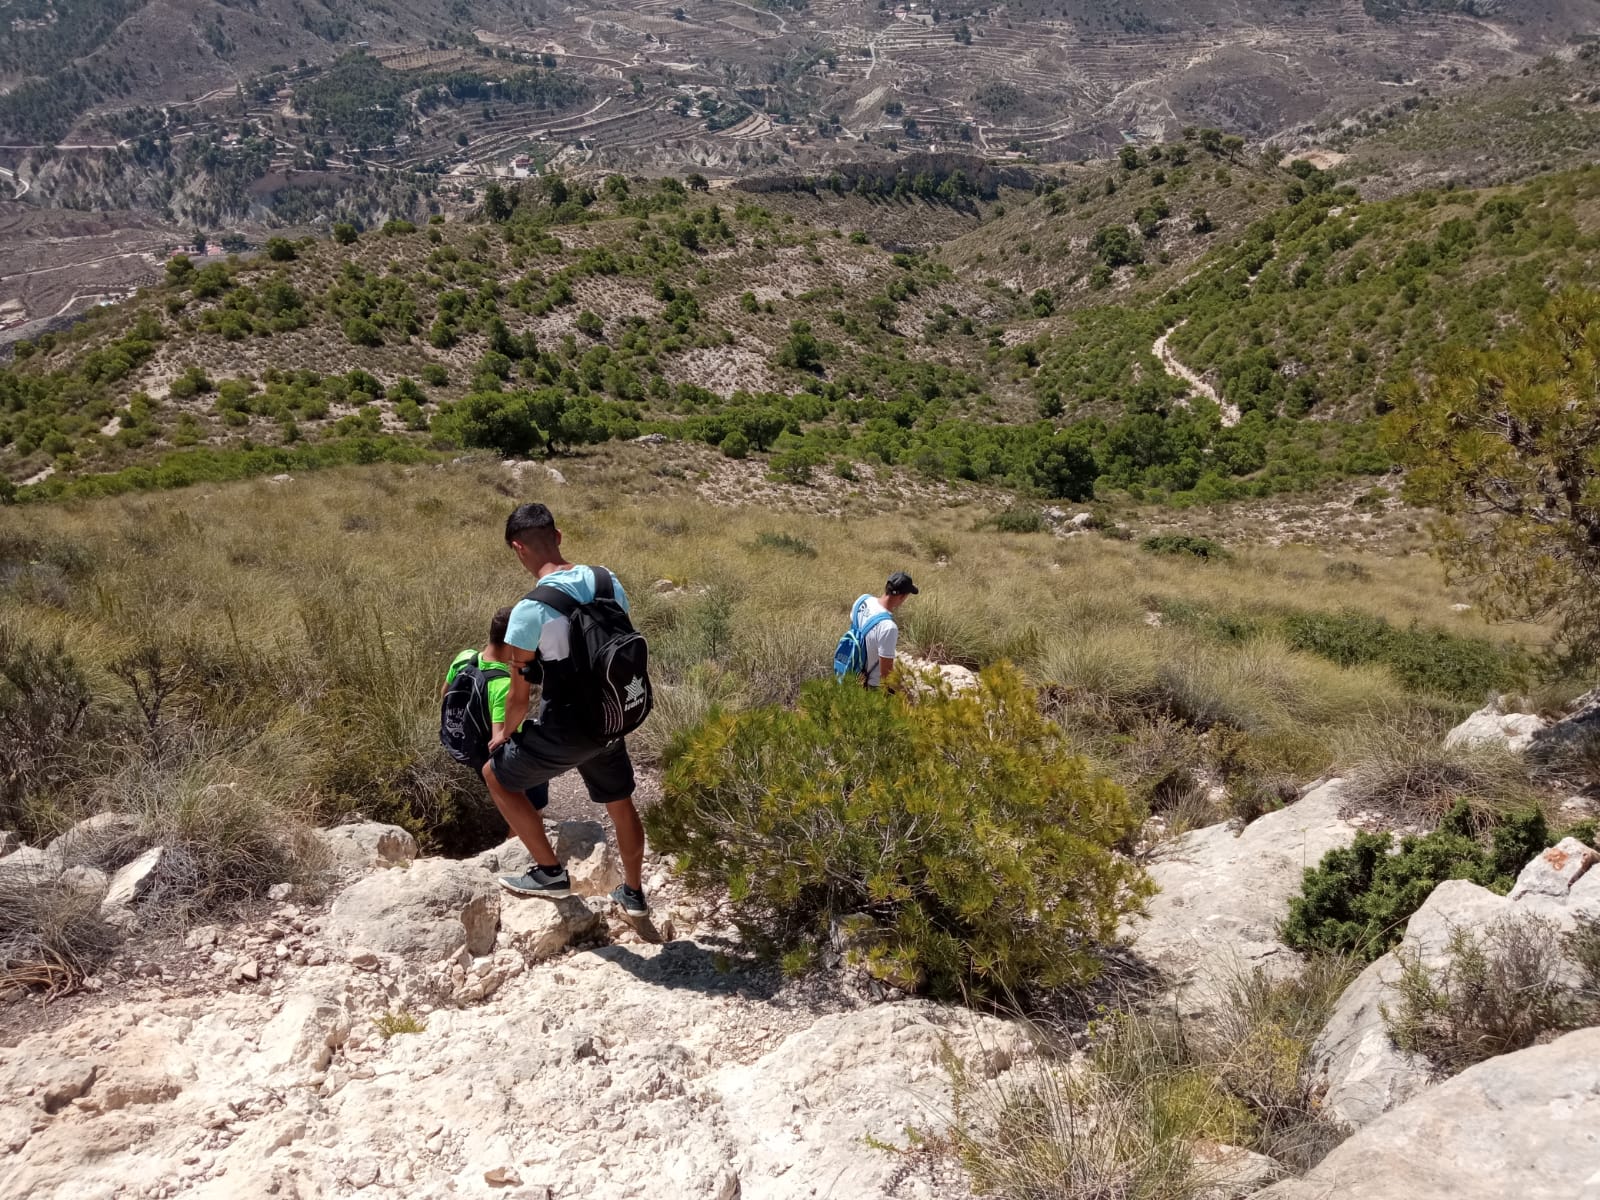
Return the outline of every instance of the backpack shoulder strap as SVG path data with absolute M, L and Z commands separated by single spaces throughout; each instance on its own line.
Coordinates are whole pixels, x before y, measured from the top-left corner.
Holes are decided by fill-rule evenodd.
M 562 590 L 549 585 L 542 585 L 527 593 L 525 599 L 540 602 L 553 609 L 563 616 L 570 618 L 581 605 L 574 597 Z
M 870 594 L 863 594 L 851 605 L 851 629 L 859 635 L 865 630 L 859 622 L 858 617 L 862 610 L 863 602 L 870 598 Z
M 885 621 L 891 619 L 893 614 L 885 611 L 873 615 L 863 625 L 859 631 L 859 636 L 864 639 L 872 630 Z
M 591 571 L 594 576 L 596 599 L 611 600 L 615 598 L 614 578 L 607 568 L 600 566 L 590 566 Z

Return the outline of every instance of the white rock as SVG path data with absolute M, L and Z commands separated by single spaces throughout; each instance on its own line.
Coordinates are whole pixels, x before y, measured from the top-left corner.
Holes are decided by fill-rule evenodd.
M 1350 844 L 1356 828 L 1340 817 L 1341 780 L 1323 783 L 1289 806 L 1261 817 L 1236 834 L 1231 824 L 1221 824 L 1182 835 L 1149 870 L 1160 890 L 1148 905 L 1147 916 L 1130 918 L 1123 926 L 1136 954 L 1160 969 L 1175 984 L 1189 984 L 1180 995 L 1186 1012 L 1201 1012 L 1220 1000 L 1217 988 L 1230 977 L 1258 966 L 1287 973 L 1299 966 L 1300 958 L 1278 940 L 1278 926 L 1287 914 L 1289 897 L 1298 893 L 1305 868 L 1316 866 L 1326 852 Z
M 19 837 L 14 831 L 0 830 L 0 858 L 4 858 L 18 849 L 21 844 Z
M 1403 969 L 1400 954 L 1392 951 L 1372 963 L 1346 990 L 1313 1048 L 1313 1061 L 1325 1084 L 1324 1111 L 1337 1121 L 1358 1129 L 1424 1090 L 1433 1073 L 1427 1062 L 1394 1047 L 1382 1010 L 1398 1003 L 1396 985 Z M 1409 921 L 1399 951 L 1414 955 L 1431 971 L 1448 965 L 1450 943 L 1460 929 L 1482 935 L 1504 921 L 1535 917 L 1551 921 L 1558 930 L 1572 929 L 1582 916 L 1600 917 L 1600 871 L 1580 870 L 1583 865 L 1600 859 L 1593 851 L 1570 838 L 1525 866 L 1511 895 L 1501 896 L 1463 879 L 1440 883 Z
M 523 843 L 518 838 L 511 838 L 498 846 L 482 852 L 467 861 L 490 873 L 508 875 L 524 873 L 532 867 L 532 859 Z
M 528 962 L 537 962 L 559 953 L 575 940 L 594 933 L 604 920 L 577 896 L 556 900 L 533 897 L 509 897 L 500 912 L 500 937 L 504 944 L 519 951 Z
M 1093 514 L 1089 512 L 1079 512 L 1072 517 L 1069 524 L 1076 529 L 1085 529 L 1093 526 L 1095 522 Z
M 1600 1153 L 1600 1027 L 1573 1032 L 1550 1043 L 1486 1061 L 1421 1094 L 1357 1132 L 1302 1179 L 1281 1182 L 1257 1194 L 1256 1200 L 1502 1200 L 1508 1197 L 1581 1197 L 1593 1190 Z
M 1203 1143 L 1196 1147 L 1194 1156 L 1196 1181 L 1200 1186 L 1197 1200 L 1241 1200 L 1288 1174 L 1284 1166 L 1272 1158 L 1237 1146 L 1214 1143 Z
M 0 883 L 27 885 L 45 883 L 58 878 L 64 868 L 59 856 L 46 849 L 27 846 L 22 846 L 0 860 Z
M 1426 1060 L 1399 1050 L 1393 1043 L 1382 1010 L 1394 1004 L 1401 965 L 1394 954 L 1385 954 L 1367 967 L 1343 993 L 1326 1027 L 1313 1045 L 1313 1060 L 1324 1081 L 1322 1112 L 1335 1122 L 1354 1128 L 1363 1127 L 1428 1086 L 1433 1071 Z
M 96 904 L 100 903 L 109 888 L 110 880 L 106 873 L 94 867 L 80 864 L 69 867 L 60 875 L 60 883 Z
M 116 872 L 112 879 L 102 904 L 102 910 L 128 907 L 147 895 L 158 881 L 169 852 L 166 848 L 158 846 L 148 850 Z
M 463 944 L 475 955 L 487 954 L 493 949 L 500 908 L 499 891 L 490 875 L 466 863 L 434 858 L 415 860 L 409 867 L 378 872 L 355 882 L 336 897 L 329 912 L 328 931 L 336 940 L 386 954 L 399 955 L 432 964 Z
M 287 901 L 294 893 L 294 884 L 287 882 L 282 882 L 270 886 L 267 893 L 268 899 L 277 902 Z
M 371 822 L 366 822 L 319 830 L 316 835 L 328 849 L 341 870 L 365 872 L 376 866 L 392 866 L 406 863 L 417 857 L 418 848 L 414 838 L 409 832 L 397 826 Z
M 1444 742 L 1445 748 L 1497 745 L 1518 753 L 1525 751 L 1537 734 L 1546 728 L 1547 723 L 1535 714 L 1507 713 L 1502 710 L 1499 698 L 1470 716 L 1447 733 Z
M 277 1012 L 262 1028 L 258 1037 L 260 1067 L 271 1074 L 284 1073 L 297 1077 L 326 1070 L 335 1051 L 349 1039 L 352 1026 L 351 1019 L 331 996 L 301 991 L 286 998 Z
M 619 855 L 609 843 L 604 825 L 593 821 L 566 821 L 557 826 L 554 847 L 558 858 L 568 870 L 573 892 L 580 896 L 604 897 L 625 880 Z
M 1569 836 L 1545 851 L 1524 867 L 1509 895 L 1509 899 L 1514 902 L 1533 894 L 1556 898 L 1564 903 L 1573 886 L 1600 860 L 1600 853 Z
M 123 865 L 148 845 L 141 820 L 129 813 L 103 812 L 82 820 L 50 843 L 49 850 L 65 863 L 89 863 L 94 865 L 115 867 Z

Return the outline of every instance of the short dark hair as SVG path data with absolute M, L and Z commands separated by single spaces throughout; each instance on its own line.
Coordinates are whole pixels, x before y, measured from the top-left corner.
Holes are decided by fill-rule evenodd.
M 555 528 L 554 516 L 543 503 L 528 503 L 519 506 L 508 516 L 505 527 L 505 540 L 508 546 L 519 539 L 525 543 L 538 538 L 551 536 Z
M 489 629 L 489 641 L 492 646 L 504 646 L 512 610 L 511 606 L 507 606 L 497 610 L 492 619 Z

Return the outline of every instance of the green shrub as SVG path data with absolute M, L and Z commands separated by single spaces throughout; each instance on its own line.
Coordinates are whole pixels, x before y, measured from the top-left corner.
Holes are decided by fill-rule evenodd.
M 1095 950 L 1151 889 L 1138 868 L 1110 851 L 1137 823 L 1123 791 L 1066 751 L 1059 729 L 1039 714 L 1035 697 L 1009 667 L 985 671 L 976 690 L 956 696 L 940 690 L 915 699 L 817 681 L 802 688 L 797 709 L 769 707 L 714 718 L 686 741 L 666 775 L 663 800 L 645 815 L 653 846 L 676 856 L 691 887 L 727 887 L 735 919 L 756 945 L 792 964 L 807 961 L 827 946 L 836 921 L 849 925 L 850 954 L 877 977 L 900 987 L 943 997 L 998 997 L 1083 982 L 1099 970 Z
M 1491 846 L 1485 847 L 1474 835 L 1474 818 L 1466 802 L 1458 803 L 1433 834 L 1403 837 L 1396 853 L 1390 833 L 1358 833 L 1351 846 L 1327 852 L 1317 867 L 1306 869 L 1300 894 L 1291 898 L 1282 936 L 1287 945 L 1302 951 L 1324 951 L 1373 960 L 1397 943 L 1404 934 L 1406 923 L 1440 882 L 1462 878 L 1503 894 L 1510 889 L 1523 865 L 1552 842 L 1542 814 L 1535 808 L 1505 821 L 1493 830 Z
M 426 1022 L 404 1007 L 373 1017 L 373 1026 L 385 1042 L 398 1035 L 417 1034 L 425 1032 L 427 1027 Z
M 1353 610 L 1336 613 L 1310 612 L 1289 614 L 1282 621 L 1285 638 L 1294 648 L 1317 654 L 1341 666 L 1380 662 L 1388 667 L 1399 683 L 1410 691 L 1478 702 L 1485 694 L 1511 686 L 1521 675 L 1516 652 L 1486 640 L 1413 625 L 1407 629 L 1396 629 L 1381 617 Z
M 719 447 L 723 455 L 728 458 L 738 460 L 746 458 L 750 451 L 750 443 L 745 434 L 739 430 L 732 430 L 722 440 Z
M 993 527 L 1001 532 L 1014 533 L 1040 533 L 1045 527 L 1044 519 L 1039 510 L 1025 506 L 1014 506 L 999 513 L 992 520 Z
M 817 557 L 817 549 L 809 542 L 792 534 L 770 531 L 762 531 L 757 534 L 755 548 L 773 550 L 796 557 L 809 559 Z
M 1221 560 L 1231 557 L 1228 551 L 1218 543 L 1203 536 L 1183 534 L 1160 534 L 1146 537 L 1139 543 L 1144 550 L 1155 554 L 1174 556 L 1186 555 L 1205 560 Z

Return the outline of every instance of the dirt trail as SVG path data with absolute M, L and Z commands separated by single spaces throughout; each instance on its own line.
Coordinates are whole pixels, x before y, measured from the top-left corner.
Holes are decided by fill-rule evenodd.
M 1180 322 L 1178 326 L 1157 338 L 1152 347 L 1152 353 L 1169 373 L 1183 380 L 1191 389 L 1216 403 L 1221 413 L 1221 422 L 1224 427 L 1236 426 L 1240 419 L 1240 412 L 1237 406 L 1222 400 L 1213 387 L 1204 381 L 1201 377 L 1178 360 L 1168 346 L 1168 338 L 1187 322 Z

